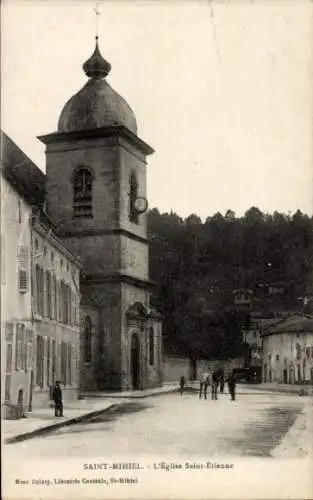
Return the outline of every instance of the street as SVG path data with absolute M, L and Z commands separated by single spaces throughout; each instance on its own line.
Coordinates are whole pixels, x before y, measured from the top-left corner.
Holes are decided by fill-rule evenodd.
M 87 422 L 75 424 L 58 430 L 49 435 L 5 446 L 6 457 L 13 459 L 26 454 L 29 459 L 78 458 L 91 459 L 96 456 L 147 456 L 151 454 L 158 456 L 188 457 L 192 460 L 202 456 L 213 457 L 269 457 L 302 412 L 306 400 L 296 395 L 265 393 L 239 387 L 236 402 L 231 401 L 228 393 L 219 396 L 218 401 L 200 400 L 197 393 L 189 392 L 181 396 L 176 393 L 142 399 L 124 400 L 121 405 L 117 405 Z

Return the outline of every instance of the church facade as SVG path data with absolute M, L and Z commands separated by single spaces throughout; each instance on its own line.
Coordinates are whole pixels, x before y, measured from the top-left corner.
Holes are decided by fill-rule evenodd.
M 147 158 L 154 150 L 137 135 L 136 116 L 123 98 L 111 88 L 106 78 L 112 66 L 101 55 L 96 38 L 96 47 L 93 54 L 83 67 L 88 79 L 84 87 L 66 103 L 60 115 L 57 132 L 39 138 L 46 146 L 46 210 L 56 226 L 55 230 L 58 237 L 71 252 L 79 257 L 82 268 L 80 280 L 80 325 L 80 391 L 90 391 L 110 389 L 123 390 L 140 389 L 162 385 L 162 325 L 159 313 L 150 309 L 150 297 L 153 286 L 149 279 L 149 243 L 147 239 L 147 219 L 146 178 Z

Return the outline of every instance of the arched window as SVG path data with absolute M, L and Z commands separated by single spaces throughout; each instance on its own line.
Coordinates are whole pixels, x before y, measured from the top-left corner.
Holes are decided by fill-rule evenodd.
M 152 327 L 150 328 L 149 329 L 149 363 L 150 365 L 154 365 L 154 353 L 155 349 L 154 342 L 154 332 Z
M 74 217 L 84 218 L 88 218 L 92 217 L 92 174 L 89 170 L 85 168 L 80 168 L 75 174 L 73 182 L 73 199 Z
M 89 316 L 87 316 L 85 320 L 84 337 L 84 362 L 87 363 L 91 362 L 92 356 L 92 324 L 91 320 Z
M 135 209 L 134 204 L 135 206 L 135 200 L 137 199 L 138 187 L 136 175 L 133 172 L 130 177 L 130 190 L 129 194 L 130 198 L 129 215 L 129 220 L 134 223 L 138 225 L 138 214 Z

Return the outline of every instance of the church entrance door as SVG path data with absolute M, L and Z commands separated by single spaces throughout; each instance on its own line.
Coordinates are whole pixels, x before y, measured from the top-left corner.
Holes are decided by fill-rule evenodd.
M 140 345 L 138 337 L 139 336 L 135 333 L 132 337 L 131 346 L 131 364 L 132 386 L 133 390 L 139 389 L 140 381 Z

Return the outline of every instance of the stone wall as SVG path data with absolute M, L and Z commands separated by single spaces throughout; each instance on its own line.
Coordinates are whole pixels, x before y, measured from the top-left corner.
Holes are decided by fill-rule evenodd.
M 146 213 L 139 216 L 138 224 L 132 223 L 129 219 L 129 203 L 130 181 L 130 177 L 133 172 L 136 176 L 138 185 L 137 195 L 140 196 L 146 197 L 146 165 L 145 158 L 139 150 L 122 139 L 120 142 L 119 157 L 120 161 L 119 166 L 119 183 L 120 187 L 119 202 L 120 211 L 119 213 L 120 227 L 133 233 L 143 238 L 147 238 L 147 232 Z
M 164 382 L 178 382 L 181 375 L 185 375 L 186 380 L 192 380 L 193 374 L 192 366 L 188 358 L 175 356 L 165 356 L 163 365 L 164 369 Z M 196 365 L 196 379 L 199 379 L 200 373 L 210 372 L 218 368 L 224 368 L 225 372 L 230 371 L 235 368 L 243 367 L 244 362 L 243 358 L 235 358 L 227 361 L 215 360 L 197 360 Z
M 46 167 L 47 183 L 46 187 L 47 195 L 47 210 L 57 224 L 60 231 L 76 231 L 80 233 L 84 230 L 91 230 L 112 229 L 117 226 L 117 216 L 119 208 L 118 172 L 119 164 L 119 157 L 116 138 L 99 138 L 101 139 L 66 141 L 48 145 L 47 150 L 47 162 Z M 80 167 L 86 167 L 91 169 L 94 175 L 92 196 L 93 206 L 93 219 L 73 219 L 73 178 L 75 170 Z
M 164 382 L 176 382 L 178 383 L 181 376 L 185 376 L 186 380 L 190 380 L 191 376 L 190 365 L 190 360 L 187 358 L 171 356 L 165 356 L 163 362 L 163 377 Z
M 80 340 L 80 358 L 79 381 L 79 388 L 80 392 L 88 390 L 93 391 L 97 389 L 95 374 L 95 366 L 98 361 L 99 345 L 100 315 L 100 311 L 95 307 L 81 305 Z M 91 361 L 86 361 L 84 352 L 85 344 L 85 336 L 86 318 L 88 317 L 91 323 Z

